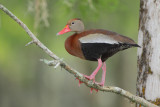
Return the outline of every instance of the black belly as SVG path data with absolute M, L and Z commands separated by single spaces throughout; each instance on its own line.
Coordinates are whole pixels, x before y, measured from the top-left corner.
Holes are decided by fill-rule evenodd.
M 81 43 L 81 48 L 86 59 L 87 60 L 93 61 L 97 61 L 97 59 L 101 58 L 103 62 L 113 55 L 119 51 L 129 48 L 133 45 L 129 44 L 121 44 L 123 43 L 115 44 L 99 43 Z

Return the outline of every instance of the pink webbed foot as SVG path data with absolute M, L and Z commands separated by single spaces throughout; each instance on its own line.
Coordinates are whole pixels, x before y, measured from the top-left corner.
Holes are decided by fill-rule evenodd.
M 89 80 L 91 80 L 95 83 L 101 86 L 104 86 L 105 78 L 106 69 L 106 65 L 104 61 L 103 66 L 102 65 L 102 61 L 100 57 L 98 60 L 98 66 L 95 70 L 90 76 L 84 75 L 85 78 Z M 96 82 L 95 81 L 95 77 L 98 72 L 99 71 L 102 66 L 103 73 L 102 74 L 102 79 L 100 83 Z M 94 89 L 97 93 L 98 91 L 98 89 L 92 88 L 91 88 L 90 92 L 91 94 Z M 79 87 L 80 85 L 80 84 L 84 83 L 81 81 L 77 78 L 75 78 L 79 80 Z
M 94 89 L 97 93 L 98 91 L 98 89 L 91 88 L 90 91 L 91 95 L 93 91 Z M 84 82 L 81 81 L 77 78 L 76 78 L 79 82 L 78 86 L 80 87 L 80 85 Z
M 84 75 L 85 78 L 89 80 L 93 80 L 94 83 L 95 81 L 95 76 L 90 75 L 92 76 L 90 76 Z
M 97 82 L 94 82 L 97 84 L 103 87 L 104 86 L 104 82 L 99 82 L 101 83 Z
M 99 82 L 95 82 L 95 77 L 91 77 L 91 76 L 84 75 L 85 78 L 89 80 L 93 80 L 93 82 L 101 86 L 104 86 L 104 82 L 106 81 L 102 80 L 99 84 Z

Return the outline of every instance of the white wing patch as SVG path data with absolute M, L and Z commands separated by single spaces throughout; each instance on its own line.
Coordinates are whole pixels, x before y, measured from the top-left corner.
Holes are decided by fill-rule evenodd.
M 114 44 L 118 44 L 118 41 L 117 41 L 110 37 L 106 35 L 102 34 L 95 33 L 97 34 L 90 34 L 79 39 L 81 43 L 101 43 Z

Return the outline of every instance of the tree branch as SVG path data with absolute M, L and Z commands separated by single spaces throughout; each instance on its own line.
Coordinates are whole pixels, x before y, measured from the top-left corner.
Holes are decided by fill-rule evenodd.
M 33 40 L 26 45 L 28 45 L 33 43 L 37 45 L 39 47 L 47 54 L 52 58 L 55 60 L 48 63 L 47 62 L 47 60 L 41 60 L 44 61 L 46 63 L 51 66 L 54 65 L 54 66 L 58 64 L 58 62 L 60 66 L 73 75 L 88 86 L 88 87 L 96 89 L 102 91 L 106 92 L 110 92 L 118 94 L 127 98 L 131 101 L 142 105 L 146 107 L 158 107 L 158 106 L 153 104 L 142 98 L 134 95 L 129 92 L 122 89 L 118 87 L 108 86 L 104 86 L 102 87 L 97 84 L 93 83 L 93 82 L 88 80 L 80 73 L 74 69 L 72 68 L 66 63 L 57 56 L 51 51 L 42 43 L 37 39 L 35 35 L 31 32 L 27 26 L 12 13 L 6 8 L 1 4 L 0 5 L 0 9 L 3 11 L 19 24 L 27 33 L 31 38 Z

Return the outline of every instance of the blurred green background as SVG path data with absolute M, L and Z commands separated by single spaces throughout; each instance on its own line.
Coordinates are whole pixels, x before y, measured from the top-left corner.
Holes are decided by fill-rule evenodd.
M 55 69 L 53 67 L 49 67 L 39 60 L 44 58 L 52 60 L 49 56 L 45 54 L 42 50 L 35 45 L 31 45 L 25 48 L 25 44 L 31 41 L 30 37 L 26 33 L 19 25 L 3 12 L 0 9 L 0 107 L 134 107 L 135 105 L 127 100 L 127 99 L 115 94 L 101 92 L 90 94 L 90 89 L 83 84 L 78 88 L 78 82 L 75 77 L 59 67 Z M 64 27 L 68 20 L 76 17 L 80 18 L 84 21 L 86 29 L 97 28 L 106 29 L 120 33 L 129 37 L 136 41 L 137 41 L 139 12 L 139 0 L 1 0 L 0 2 L 16 15 L 21 20 L 22 20 L 39 39 L 43 43 L 52 51 L 75 69 L 84 74 L 89 75 L 97 66 L 97 62 L 85 61 L 70 55 L 66 51 L 64 47 L 65 39 L 73 33 L 68 33 L 60 36 L 56 36 L 56 33 L 60 31 Z M 107 65 L 106 81 L 105 85 L 117 86 L 129 91 L 134 94 L 136 94 L 137 59 L 136 54 L 137 48 L 132 48 L 118 53 L 106 61 Z M 101 70 L 96 77 L 97 81 L 100 81 L 101 77 Z

